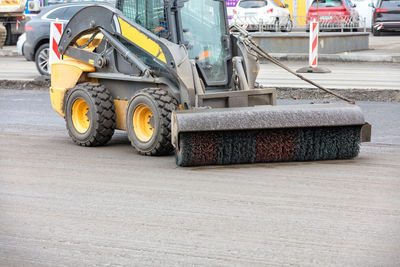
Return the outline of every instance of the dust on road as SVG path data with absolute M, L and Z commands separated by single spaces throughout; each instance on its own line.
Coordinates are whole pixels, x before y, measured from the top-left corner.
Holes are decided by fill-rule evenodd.
M 67 135 L 63 120 L 50 108 L 48 96 L 41 92 L 4 90 L 0 94 L 0 266 L 43 265 L 231 265 L 261 266 L 270 265 L 357 265 L 397 265 L 400 261 L 400 146 L 388 143 L 363 145 L 360 156 L 355 160 L 315 162 L 267 164 L 196 168 L 177 168 L 172 157 L 144 157 L 134 153 L 124 133 L 119 132 L 108 146 L 96 148 L 86 148 L 75 146 Z

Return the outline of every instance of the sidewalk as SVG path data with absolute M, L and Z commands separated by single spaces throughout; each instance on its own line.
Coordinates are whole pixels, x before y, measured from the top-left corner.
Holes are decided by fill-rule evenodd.
M 400 35 L 389 34 L 385 34 L 385 35 L 377 37 L 370 35 L 369 42 L 370 50 L 354 51 L 335 54 L 319 54 L 319 62 L 377 62 L 396 63 L 400 63 Z M 280 60 L 299 61 L 308 61 L 309 54 L 283 53 L 271 53 L 271 55 Z M 264 60 L 261 62 L 265 62 Z

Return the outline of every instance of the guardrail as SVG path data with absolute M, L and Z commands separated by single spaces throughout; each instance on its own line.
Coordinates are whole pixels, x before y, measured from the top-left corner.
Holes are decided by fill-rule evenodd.
M 277 32 L 284 31 L 282 32 L 299 31 L 308 31 L 310 22 L 312 21 L 313 17 L 301 16 L 295 16 L 290 21 L 286 18 L 283 19 L 279 17 L 270 16 L 266 18 L 261 19 L 255 16 L 233 16 L 230 21 L 231 25 L 235 23 L 246 28 L 246 30 L 258 32 L 271 31 Z M 366 24 L 366 19 L 352 16 L 347 16 L 330 15 L 326 16 L 319 16 L 318 19 L 320 31 L 345 31 L 349 30 L 354 31 L 367 31 Z

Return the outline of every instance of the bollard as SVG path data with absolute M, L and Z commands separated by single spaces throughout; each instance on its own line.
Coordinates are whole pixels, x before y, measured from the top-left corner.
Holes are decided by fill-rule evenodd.
M 63 23 L 57 21 L 56 22 L 52 22 L 50 28 L 50 43 L 49 60 L 48 65 L 49 73 L 51 73 L 51 64 L 56 61 L 61 60 L 62 60 L 62 56 L 60 54 L 58 50 L 58 45 L 60 41 L 62 35 L 63 29 Z
M 317 67 L 318 61 L 318 40 L 319 28 L 319 24 L 317 21 L 313 20 L 313 21 L 311 24 L 310 34 L 309 51 L 309 66 L 313 67 L 313 68 Z
M 367 32 L 366 25 L 366 18 L 363 19 L 364 27 L 364 32 Z
M 301 68 L 296 72 L 299 73 L 327 73 L 332 72 L 326 68 L 318 67 L 318 43 L 319 25 L 319 21 L 318 23 L 315 19 L 311 22 L 310 26 L 310 30 L 309 35 L 310 33 L 309 50 L 309 65 L 310 66 Z

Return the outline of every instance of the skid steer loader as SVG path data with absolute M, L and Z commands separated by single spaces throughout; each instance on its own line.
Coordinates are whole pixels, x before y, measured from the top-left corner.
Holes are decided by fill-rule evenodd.
M 75 143 L 82 146 L 96 146 L 106 144 L 112 137 L 115 129 L 126 130 L 133 147 L 140 153 L 146 155 L 168 155 L 175 150 L 176 162 L 179 166 L 188 166 L 288 161 L 297 161 L 353 158 L 358 155 L 360 142 L 370 140 L 370 125 L 366 123 L 359 107 L 353 104 L 328 104 L 276 106 L 276 91 L 272 88 L 264 88 L 255 81 L 259 71 L 258 56 L 269 57 L 240 27 L 234 35 L 230 33 L 227 21 L 226 3 L 222 0 L 118 0 L 115 8 L 98 5 L 87 7 L 78 12 L 66 26 L 58 46 L 58 51 L 64 56 L 63 60 L 52 64 L 50 94 L 53 107 L 66 121 L 68 132 Z

